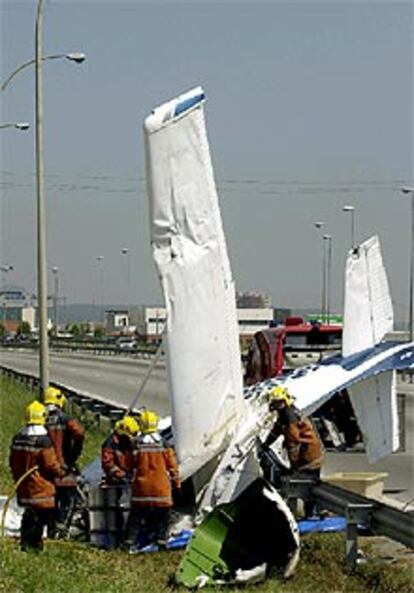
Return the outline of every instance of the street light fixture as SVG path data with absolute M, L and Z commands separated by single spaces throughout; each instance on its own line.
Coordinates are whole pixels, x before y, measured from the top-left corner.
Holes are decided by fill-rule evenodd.
M 322 260 L 321 283 L 321 317 L 323 322 L 325 320 L 325 316 L 326 310 L 325 312 L 326 292 L 326 272 L 325 251 L 324 244 L 322 241 Z M 315 228 L 319 231 L 324 227 L 325 223 L 319 220 L 314 223 Z
M 73 62 L 78 63 L 82 63 L 86 58 L 86 54 L 79 52 L 72 52 L 65 54 L 57 54 L 53 55 L 45 56 L 41 58 L 42 61 L 58 59 L 66 59 Z M 22 70 L 32 65 L 36 64 L 36 59 L 31 59 L 22 64 L 12 72 L 2 84 L 0 88 L 1 91 L 4 91 L 13 78 Z
M 25 131 L 29 129 L 30 128 L 30 124 L 25 122 L 18 122 L 16 123 L 12 123 L 0 124 L 0 129 L 13 128 L 23 131 Z
M 331 280 L 332 258 L 332 236 L 328 234 L 323 235 L 324 244 L 326 241 L 328 245 L 327 260 L 326 285 L 326 312 L 327 324 L 330 325 L 330 318 L 331 296 Z
M 355 237 L 355 207 L 352 205 L 344 205 L 342 209 L 345 212 L 350 212 L 351 214 L 351 232 L 352 242 L 351 246 L 353 250 L 356 246 Z
M 414 280 L 414 186 L 406 186 L 401 189 L 402 193 L 407 195 L 411 195 L 411 249 L 410 262 L 409 285 L 409 321 L 408 325 L 409 329 L 409 341 L 412 342 L 413 340 L 413 300 L 414 286 L 413 288 Z
M 13 265 L 7 264 L 3 265 L 0 265 L 0 270 L 2 273 L 2 284 L 5 285 L 6 285 L 6 274 L 14 270 L 14 269 Z

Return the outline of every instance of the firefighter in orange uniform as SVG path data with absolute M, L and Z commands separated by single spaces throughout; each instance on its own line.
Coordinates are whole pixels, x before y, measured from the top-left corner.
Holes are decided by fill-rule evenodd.
M 138 547 L 156 543 L 160 548 L 164 548 L 167 542 L 167 536 L 169 524 L 170 510 L 173 505 L 173 493 L 180 492 L 181 486 L 178 470 L 178 464 L 174 450 L 164 440 L 158 430 L 159 418 L 155 411 L 145 410 L 141 414 L 139 420 L 140 432 L 134 452 L 132 465 L 133 471 L 131 487 L 131 510 L 126 531 L 126 539 L 125 544 L 130 546 L 130 552 L 136 551 L 134 544 L 138 531 L 140 542 Z
M 139 427 L 137 422 L 132 416 L 126 415 L 115 423 L 114 429 L 101 446 L 101 463 L 105 476 L 105 482 L 109 485 L 115 485 L 124 486 L 130 481 L 131 474 L 133 447 L 133 442 L 138 433 Z
M 104 474 L 104 488 L 106 483 L 106 485 L 116 489 L 115 496 L 116 512 L 115 510 L 116 532 L 116 536 L 112 545 L 116 547 L 123 543 L 124 533 L 124 518 L 122 509 L 120 505 L 121 499 L 123 494 L 130 483 L 132 471 L 132 462 L 134 442 L 137 436 L 139 429 L 138 423 L 133 416 L 125 415 L 124 417 L 116 421 L 114 429 L 101 446 L 101 463 Z
M 266 450 L 279 436 L 284 435 L 284 442 L 291 468 L 290 473 L 299 473 L 302 477 L 319 478 L 324 459 L 324 449 L 316 429 L 310 419 L 304 416 L 293 404 L 293 399 L 287 390 L 279 384 L 270 391 L 269 411 L 277 413 L 277 418 L 270 432 L 263 445 Z M 313 503 L 305 503 L 305 515 L 310 516 L 313 511 Z
M 68 526 L 66 524 L 77 494 L 77 476 L 79 472 L 76 463 L 82 451 L 85 434 L 84 429 L 79 421 L 65 413 L 63 409 L 66 403 L 66 398 L 59 388 L 47 387 L 44 400 L 47 412 L 46 428 L 55 449 L 58 460 L 66 475 L 55 480 L 56 488 L 56 521 L 55 528 L 50 534 L 57 537 L 61 532 L 63 535 Z
M 9 461 L 12 474 L 17 486 L 17 498 L 20 505 L 25 507 L 20 530 L 20 544 L 22 550 L 35 549 L 39 550 L 43 549 L 42 536 L 44 527 L 53 521 L 55 505 L 55 490 L 54 479 L 61 477 L 64 473 L 59 463 L 53 446 L 45 427 L 46 417 L 46 410 L 44 405 L 37 401 L 33 401 L 26 407 L 26 424 L 14 437 L 11 444 Z

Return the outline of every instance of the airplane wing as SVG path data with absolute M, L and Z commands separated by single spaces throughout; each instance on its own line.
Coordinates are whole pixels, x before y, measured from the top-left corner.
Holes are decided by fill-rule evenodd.
M 215 186 L 204 121 L 204 92 L 200 86 L 155 109 L 145 120 L 147 178 L 151 209 L 151 239 L 154 259 L 161 279 L 167 313 L 166 353 L 175 445 L 183 478 L 191 475 L 219 452 L 234 433 L 245 411 L 242 389 L 241 360 L 235 302 L 235 290 L 230 268 Z

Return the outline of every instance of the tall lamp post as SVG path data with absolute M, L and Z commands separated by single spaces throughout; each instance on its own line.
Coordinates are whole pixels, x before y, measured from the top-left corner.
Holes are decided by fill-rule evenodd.
M 328 234 L 323 236 L 324 244 L 327 243 L 328 247 L 327 250 L 326 263 L 327 267 L 326 278 L 326 320 L 328 325 L 330 324 L 330 320 L 331 294 L 331 280 L 332 258 L 332 236 Z
M 104 287 L 103 268 L 104 256 L 99 254 L 96 258 L 97 265 L 98 279 L 99 288 L 98 293 L 99 291 L 99 296 L 98 300 L 102 308 L 104 301 Z M 99 318 L 101 318 L 101 313 L 100 311 Z
M 326 308 L 325 310 L 326 296 L 326 260 L 324 242 L 322 241 L 322 259 L 321 282 L 321 314 L 322 322 L 326 321 L 325 320 Z M 325 223 L 319 220 L 314 223 L 315 228 L 319 231 L 324 227 Z
M 355 207 L 352 205 L 344 205 L 342 209 L 345 212 L 350 212 L 351 214 L 351 238 L 352 240 L 351 247 L 353 250 L 356 246 L 355 231 Z
M 4 91 L 14 76 L 27 67 L 35 64 L 35 116 L 36 124 L 35 128 L 36 175 L 37 209 L 37 261 L 38 295 L 39 333 L 39 361 L 40 393 L 42 397 L 49 383 L 49 358 L 47 328 L 47 274 L 46 251 L 46 212 L 44 190 L 43 134 L 42 72 L 42 64 L 43 60 L 66 58 L 79 63 L 84 61 L 85 55 L 81 53 L 61 54 L 50 56 L 42 56 L 42 32 L 44 0 L 38 0 L 35 31 L 35 58 L 23 63 L 10 74 L 1 85 L 0 90 Z
M 58 311 L 59 289 L 59 269 L 57 266 L 53 266 L 51 269 L 54 279 L 54 292 L 53 296 L 54 308 L 54 333 L 56 337 L 58 333 L 58 327 L 59 323 L 58 316 Z
M 127 300 L 129 304 L 130 296 L 130 252 L 128 248 L 125 247 L 121 249 L 121 254 L 125 256 L 126 258 L 127 281 L 128 298 L 127 299 Z
M 30 124 L 25 122 L 18 122 L 14 123 L 10 123 L 0 124 L 0 129 L 13 128 L 17 129 L 21 131 L 25 131 L 29 129 L 30 128 Z
M 413 340 L 413 294 L 414 290 L 413 286 L 414 282 L 414 186 L 410 187 L 405 187 L 401 189 L 402 193 L 405 194 L 411 195 L 411 239 L 410 262 L 409 285 L 409 321 L 408 325 L 409 329 L 409 341 L 412 342 Z

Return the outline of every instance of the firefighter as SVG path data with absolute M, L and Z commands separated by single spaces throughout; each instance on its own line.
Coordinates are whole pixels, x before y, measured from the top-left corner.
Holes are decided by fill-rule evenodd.
M 85 434 L 84 428 L 79 421 L 64 412 L 64 407 L 66 403 L 66 398 L 60 389 L 50 386 L 45 391 L 44 401 L 47 412 L 46 428 L 55 449 L 58 460 L 66 475 L 55 480 L 56 488 L 56 506 L 55 527 L 51 531 L 50 536 L 55 537 L 65 534 L 69 526 L 68 524 L 77 496 L 77 477 L 79 473 L 76 463 L 82 451 Z
M 138 423 L 132 416 L 126 415 L 115 423 L 114 429 L 104 442 L 101 449 L 101 463 L 104 474 L 104 479 L 106 484 L 123 486 L 128 483 L 131 475 L 132 459 L 133 443 L 138 433 L 139 429 Z
M 104 474 L 104 486 L 115 488 L 115 501 L 116 507 L 115 511 L 116 533 L 115 539 L 111 544 L 117 546 L 121 545 L 123 541 L 123 535 L 124 521 L 122 509 L 120 507 L 120 501 L 124 491 L 130 482 L 132 470 L 132 458 L 134 442 L 137 436 L 139 429 L 137 421 L 131 415 L 126 415 L 115 423 L 114 429 L 104 442 L 101 449 L 101 463 Z
M 177 459 L 174 451 L 162 437 L 159 431 L 159 417 L 157 413 L 151 410 L 144 410 L 139 417 L 139 424 L 140 430 L 133 456 L 133 471 L 131 489 L 131 510 L 126 532 L 126 543 L 129 547 L 131 553 L 146 545 L 155 544 L 162 548 L 166 546 L 170 514 L 170 510 L 173 505 L 173 494 L 181 491 Z M 139 544 L 137 549 L 134 545 L 138 533 L 139 537 Z
M 54 516 L 55 502 L 55 488 L 54 479 L 61 477 L 64 473 L 59 463 L 55 450 L 46 430 L 46 407 L 38 401 L 33 401 L 26 407 L 26 424 L 14 437 L 11 444 L 9 461 L 14 481 L 16 482 L 18 503 L 25 508 L 20 529 L 20 545 L 22 550 L 34 549 L 39 550 L 43 549 L 42 536 L 44 527 L 51 524 Z
M 290 464 L 290 473 L 299 474 L 303 477 L 315 478 L 319 479 L 324 457 L 324 449 L 316 429 L 310 419 L 302 415 L 299 409 L 294 406 L 292 397 L 284 387 L 278 385 L 272 389 L 269 395 L 269 411 L 277 413 L 277 418 L 268 436 L 263 444 L 265 451 L 280 435 L 284 436 L 284 443 Z M 305 502 L 305 515 L 310 516 L 313 512 L 313 506 L 311 502 Z

